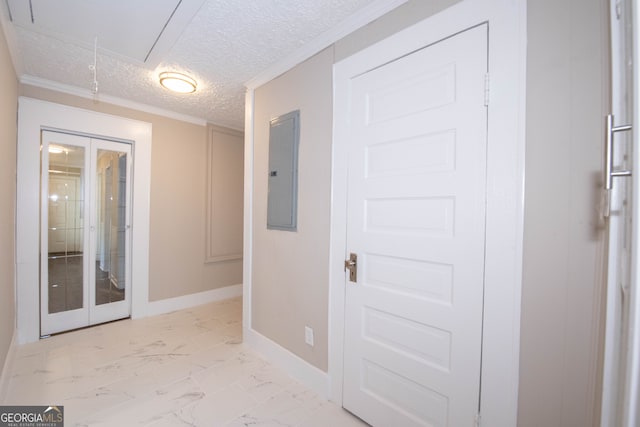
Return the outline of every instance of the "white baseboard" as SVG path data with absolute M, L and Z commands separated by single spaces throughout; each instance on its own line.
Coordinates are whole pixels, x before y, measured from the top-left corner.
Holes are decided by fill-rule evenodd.
M 15 330 L 14 331 L 12 338 L 5 360 L 1 375 L 0 376 L 0 404 L 5 404 L 8 393 L 8 390 L 10 378 L 10 370 L 13 365 L 15 356 L 16 346 L 16 342 L 17 334 Z
M 301 358 L 263 335 L 250 328 L 243 328 L 243 342 L 248 346 L 260 354 L 269 362 L 306 386 L 315 392 L 324 399 L 329 399 L 330 381 L 328 374 L 305 361 Z
M 242 295 L 242 284 L 239 284 L 188 295 L 151 302 L 147 305 L 146 316 L 152 316 L 167 313 L 174 311 L 193 307 L 209 303 L 237 297 Z

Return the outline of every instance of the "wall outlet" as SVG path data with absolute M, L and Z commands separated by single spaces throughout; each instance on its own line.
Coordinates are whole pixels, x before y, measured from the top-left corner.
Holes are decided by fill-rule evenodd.
M 306 344 L 311 345 L 309 346 L 314 346 L 314 334 L 313 329 L 307 326 L 305 326 L 305 340 Z

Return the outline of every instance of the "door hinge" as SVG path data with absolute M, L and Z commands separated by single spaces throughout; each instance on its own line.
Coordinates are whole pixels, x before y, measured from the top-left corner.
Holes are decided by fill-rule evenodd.
M 484 86 L 484 105 L 487 106 L 489 105 L 490 93 L 490 77 L 489 73 L 485 73 Z

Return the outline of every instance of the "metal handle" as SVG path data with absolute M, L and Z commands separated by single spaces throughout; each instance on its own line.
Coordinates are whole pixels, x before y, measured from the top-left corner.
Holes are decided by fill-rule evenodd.
M 353 253 L 350 253 L 350 255 L 349 259 L 344 261 L 344 267 L 345 271 L 349 270 L 349 280 L 352 282 L 357 282 L 357 254 Z
M 632 174 L 631 170 L 627 170 L 613 171 L 613 148 L 614 134 L 617 132 L 632 130 L 632 125 L 628 125 L 614 126 L 613 121 L 613 115 L 609 113 L 606 117 L 606 148 L 605 171 L 605 189 L 609 191 L 612 187 L 612 183 L 613 177 L 628 176 Z

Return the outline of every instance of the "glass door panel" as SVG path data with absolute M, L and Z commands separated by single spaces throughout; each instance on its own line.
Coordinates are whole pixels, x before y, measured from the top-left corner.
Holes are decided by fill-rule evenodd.
M 83 201 L 82 188 L 84 184 L 84 168 L 82 164 L 84 155 L 84 148 L 62 145 L 56 148 L 64 150 L 61 154 L 50 153 L 48 174 L 49 178 L 48 207 L 49 214 L 48 245 L 48 259 L 49 313 L 53 313 L 82 308 L 84 247 L 83 242 Z M 81 165 L 74 165 L 73 157 L 80 159 Z
M 98 184 L 96 189 L 98 206 L 98 235 L 96 241 L 96 276 L 95 285 L 96 289 L 95 304 L 100 305 L 125 300 L 126 272 L 125 260 L 126 256 L 125 234 L 126 230 L 126 153 L 106 150 L 97 150 L 97 166 Z
M 92 179 L 94 191 L 92 205 L 94 212 L 92 216 L 95 220 L 95 236 L 93 240 L 94 260 L 95 267 L 92 277 L 91 299 L 92 303 L 91 318 L 92 323 L 98 323 L 106 320 L 115 313 L 122 317 L 128 316 L 130 312 L 129 257 L 128 250 L 129 246 L 130 174 L 130 146 L 126 144 L 92 139 Z
M 66 329 L 71 329 L 83 326 L 88 316 L 87 310 L 88 304 L 85 282 L 88 276 L 86 218 L 87 185 L 86 181 L 89 156 L 87 139 L 77 136 L 44 131 L 42 136 L 41 155 L 42 197 L 41 208 L 42 218 L 41 251 L 41 317 L 48 320 L 46 327 L 40 329 L 43 335 Z

